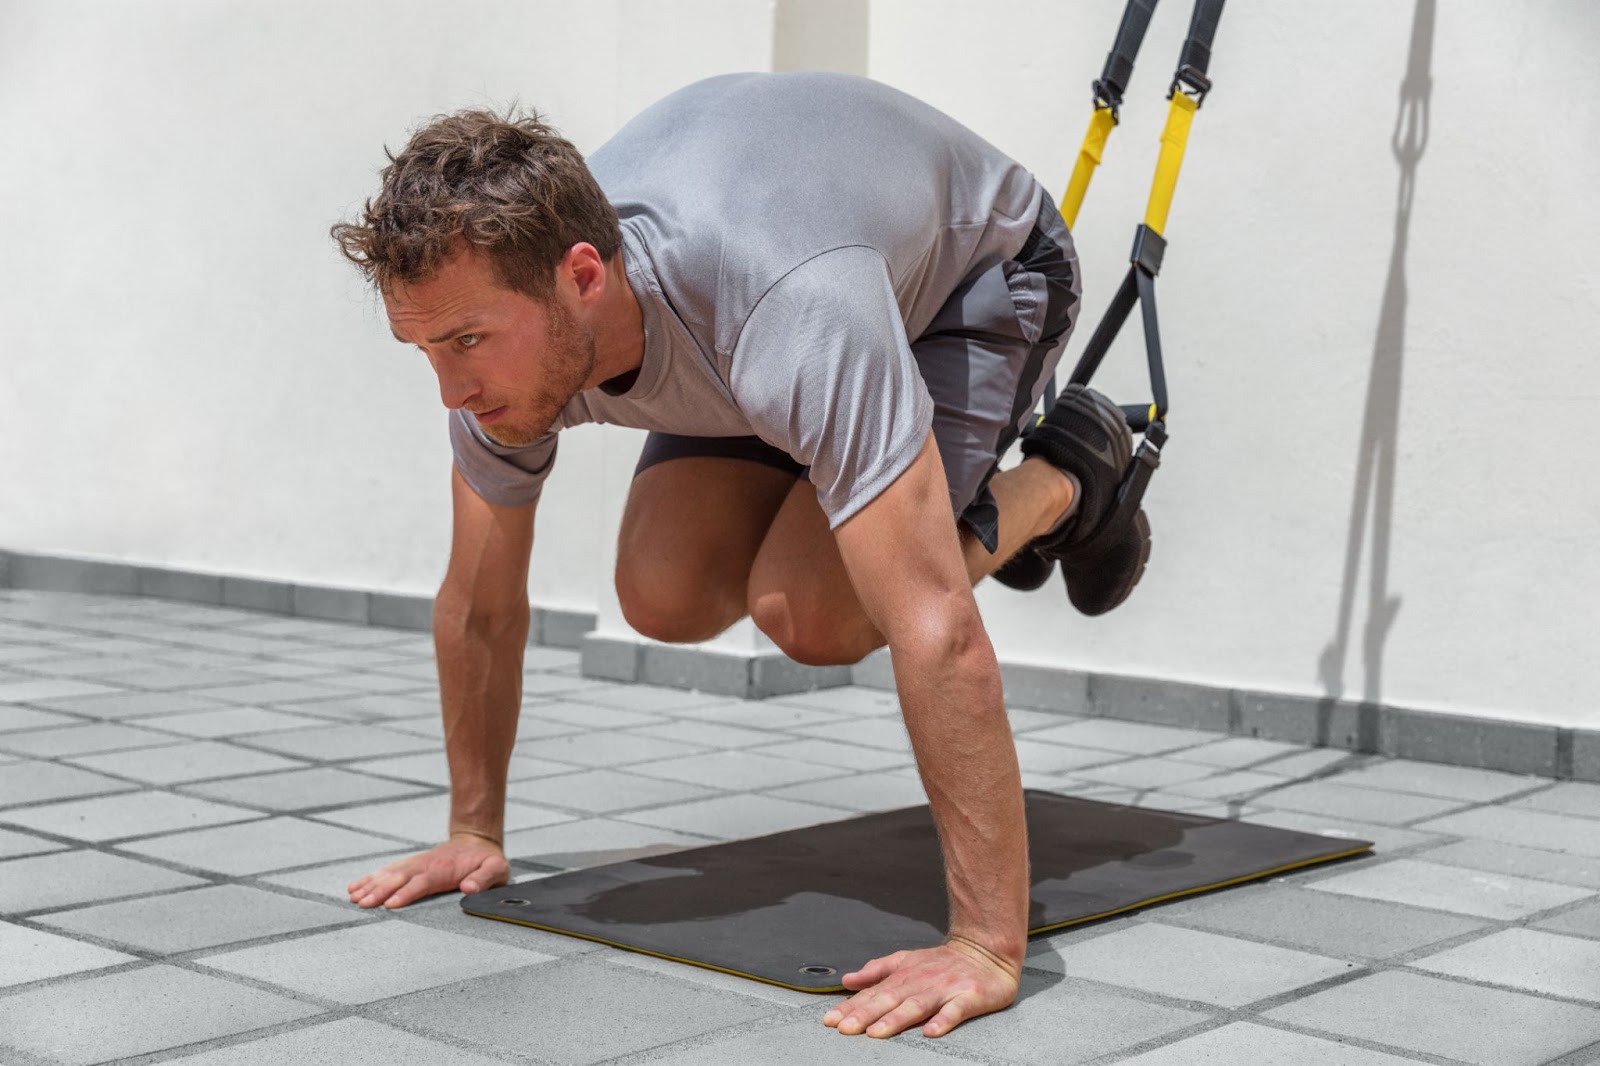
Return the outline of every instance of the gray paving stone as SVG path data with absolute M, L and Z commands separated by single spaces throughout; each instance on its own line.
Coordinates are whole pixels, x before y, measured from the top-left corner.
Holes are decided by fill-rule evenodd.
M 54 842 L 13 830 L 0 828 L 0 859 L 14 858 L 56 851 L 65 850 L 69 845 Z
M 610 767 L 696 755 L 704 751 L 702 747 L 678 742 L 614 732 L 593 732 L 541 739 L 528 753 L 541 757 L 588 767 Z
M 1028 737 L 1018 738 L 1014 742 L 1020 766 L 1023 770 L 1046 774 L 1062 774 L 1088 767 L 1129 760 L 1126 753 L 1102 749 L 1079 748 L 1057 743 L 1049 743 L 1030 739 L 1036 734 L 1030 733 Z
M 1099 748 L 1131 754 L 1155 755 L 1215 742 L 1219 736 L 1214 732 L 1186 729 L 1106 718 L 1092 718 L 1052 728 L 1030 732 L 1029 739 L 1071 745 L 1084 748 Z
M 1350 787 L 1327 781 L 1309 781 L 1276 790 L 1261 799 L 1261 804 L 1272 808 L 1295 810 L 1378 824 L 1400 825 L 1435 816 L 1462 806 L 1463 801 Z
M 1297 811 L 1265 810 L 1253 805 L 1240 812 L 1239 819 L 1250 823 L 1292 829 L 1336 838 L 1364 840 L 1374 843 L 1374 852 L 1381 854 L 1399 851 L 1403 849 L 1443 843 L 1447 839 L 1439 834 L 1373 824 Z
M 595 954 L 597 960 L 613 965 L 622 965 L 652 973 L 677 981 L 683 981 L 750 998 L 763 1000 L 786 1007 L 814 1007 L 814 1015 L 809 1023 L 826 1035 L 836 1035 L 819 1020 L 840 997 L 799 991 L 675 961 L 631 951 L 601 947 Z M 827 1046 L 840 1050 L 836 1044 Z
M 755 729 L 786 730 L 810 725 L 835 724 L 848 720 L 844 715 L 829 710 L 758 701 L 741 701 L 732 703 L 700 708 L 688 708 L 674 712 L 675 716 L 739 726 Z
M 770 1014 L 775 1006 L 599 961 L 590 953 L 487 981 L 474 981 L 409 996 L 376 1008 L 376 1015 L 462 1038 L 505 1053 L 563 1063 L 588 1064 L 663 1045 Z M 616 1010 L 618 1004 L 628 1004 L 627 1011 Z
M 1313 890 L 1395 902 L 1415 906 L 1500 920 L 1513 920 L 1592 896 L 1588 890 L 1547 882 L 1406 859 L 1398 859 L 1371 865 L 1319 880 L 1308 886 Z
M 395 778 L 442 787 L 450 786 L 450 775 L 446 756 L 443 749 L 409 755 L 356 761 L 344 764 L 343 769 L 384 777 Z M 508 766 L 508 780 L 513 782 L 559 774 L 569 774 L 580 768 L 570 764 L 513 753 Z
M 773 732 L 745 728 L 691 719 L 678 719 L 655 725 L 650 725 L 628 730 L 637 734 L 710 748 L 735 749 L 772 743 L 776 737 Z
M 452 801 L 448 794 L 432 794 L 424 796 L 365 805 L 317 814 L 315 820 L 424 843 L 439 842 L 448 836 Z M 571 814 L 519 803 L 507 803 L 504 812 L 504 827 L 507 832 L 546 826 L 572 820 Z
M 1257 763 L 1307 750 L 1297 744 L 1289 744 L 1246 736 L 1229 736 L 1225 738 L 1166 754 L 1167 759 L 1181 759 L 1185 762 L 1202 762 L 1211 767 L 1223 767 L 1232 770 L 1253 767 Z
M 1252 769 L 1296 778 L 1345 772 L 1379 761 L 1380 757 L 1336 748 L 1319 747 L 1315 748 L 1300 748 L 1290 754 L 1252 765 Z
M 191 737 L 213 739 L 302 728 L 319 723 L 302 715 L 289 714 L 255 707 L 215 708 L 204 712 L 139 719 L 139 727 L 158 729 Z
M 1548 783 L 1548 779 L 1489 770 L 1401 759 L 1386 759 L 1340 774 L 1337 783 L 1344 786 L 1360 786 L 1481 803 L 1492 801 Z
M 126 791 L 137 787 L 135 783 L 121 780 L 74 767 L 41 761 L 26 760 L 7 765 L 0 775 L 0 807 L 68 798 Z
M 808 692 L 774 697 L 767 702 L 789 706 L 819 709 L 851 718 L 866 715 L 900 714 L 897 692 L 891 690 L 857 686 L 841 686 Z
M 205 880 L 132 859 L 90 851 L 67 851 L 0 861 L 0 915 L 25 913 L 154 892 L 208 884 Z
M 578 771 L 514 782 L 508 785 L 508 798 L 535 804 L 599 814 L 677 803 L 714 796 L 714 790 L 677 782 L 602 769 Z
M 59 985 L 51 985 L 0 1000 L 0 1031 L 6 1034 L 6 1043 L 41 1058 L 81 1066 L 169 1049 L 317 1015 L 321 1009 L 229 981 L 200 975 L 171 966 L 158 965 Z
M 20 671 L 0 671 L 0 685 L 46 677 L 56 679 L 87 679 L 97 683 L 116 687 L 121 683 L 105 676 L 140 665 L 138 661 L 119 657 L 90 655 L 86 656 L 66 656 L 50 660 L 47 669 L 39 669 L 23 665 Z
M 304 762 L 224 743 L 202 741 L 129 751 L 74 757 L 66 761 L 92 771 L 98 771 L 159 785 L 184 783 L 233 775 L 304 768 Z
M 1534 923 L 1537 928 L 1558 933 L 1600 939 L 1600 900 Z
M 277 680 L 238 685 L 221 686 L 192 690 L 189 694 L 195 697 L 223 703 L 249 705 L 290 704 L 343 697 L 348 694 L 341 689 L 306 680 Z
M 134 900 L 103 904 L 33 919 L 69 934 L 88 936 L 148 952 L 171 954 L 373 919 L 369 912 L 335 907 L 242 885 L 218 885 Z
M 1277 882 L 1193 898 L 1182 911 L 1163 906 L 1144 912 L 1149 921 L 1204 929 L 1247 939 L 1269 941 L 1321 955 L 1370 963 L 1486 928 L 1479 920 L 1377 900 L 1313 891 L 1298 885 Z
M 914 777 L 877 773 L 869 773 L 800 784 L 772 790 L 766 794 L 778 798 L 837 807 L 860 812 L 897 809 L 905 807 L 925 805 L 928 801 L 920 780 Z
M 909 752 L 897 752 L 847 743 L 814 739 L 784 741 L 754 749 L 753 753 L 769 757 L 815 764 L 824 767 L 858 771 L 881 770 L 908 765 L 913 761 Z
M 776 758 L 752 752 L 715 752 L 630 766 L 630 772 L 734 791 L 772 788 L 843 775 L 843 770 Z
M 1275 775 L 1247 770 L 1224 770 L 1210 777 L 1175 782 L 1164 787 L 1169 791 L 1177 794 L 1209 799 L 1238 799 L 1269 806 L 1274 792 L 1289 785 L 1292 780 Z
M 464 937 L 480 939 L 526 951 L 531 951 L 552 957 L 566 957 L 593 952 L 615 953 L 615 949 L 593 941 L 532 928 L 511 922 L 483 918 L 466 913 L 459 905 L 464 896 L 458 891 L 451 890 L 388 912 L 398 920 Z M 514 869 L 510 885 L 525 886 L 554 875 L 548 872 L 530 873 Z
M 1511 801 L 1508 806 L 1515 808 L 1536 810 L 1596 819 L 1600 817 L 1600 784 L 1567 781 L 1556 783 L 1543 791 Z
M 66 937 L 0 921 L 0 988 L 34 982 L 138 961 L 138 957 L 89 944 Z M 0 1045 L 5 1042 L 4 1030 L 0 1030 Z
M 1600 1039 L 1600 1010 L 1405 972 L 1380 972 L 1267 1011 L 1263 1017 L 1332 1034 L 1358 1038 L 1416 1053 L 1441 1056 L 1484 1066 L 1538 1066 Z
M 43 700 L 93 696 L 120 692 L 114 687 L 95 683 L 64 679 L 42 678 L 0 684 L 0 703 L 38 702 Z
M 651 1061 L 654 1066 L 812 1066 L 819 1064 L 884 1064 L 888 1066 L 935 1066 L 961 1060 L 913 1046 L 903 1040 L 876 1040 L 864 1036 L 846 1037 L 812 1019 L 784 1026 L 740 1034 L 718 1042 L 701 1044 Z
M 1503 985 L 1552 996 L 1600 1003 L 1600 943 L 1537 930 L 1514 927 L 1409 963 L 1414 968 L 1490 984 Z
M 335 761 L 359 759 L 429 750 L 438 746 L 429 739 L 363 725 L 336 725 L 261 734 L 241 739 L 240 743 L 265 750 L 317 761 Z
M 295 992 L 347 1004 L 363 1004 L 552 960 L 548 955 L 506 947 L 398 921 L 376 921 L 346 929 L 196 958 L 198 964 L 286 988 Z
M 570 736 L 596 736 L 600 734 L 590 734 L 582 727 L 539 718 L 529 714 L 524 714 L 519 718 L 516 737 L 517 743 L 527 746 L 536 745 L 551 737 Z M 442 722 L 437 733 L 442 739 Z
M 1147 1002 L 1092 983 L 1029 971 L 1024 971 L 1018 1001 L 1006 1011 L 973 1019 L 935 1041 L 918 1035 L 897 1037 L 895 1044 L 951 1054 L 968 1054 L 983 1061 L 1072 1066 L 1206 1022 L 1210 1014 Z
M 709 837 L 693 837 L 669 830 L 609 819 L 594 818 L 506 834 L 503 851 L 509 859 L 565 869 L 577 869 L 657 855 L 713 843 Z
M 523 668 L 529 672 L 554 670 L 577 667 L 581 660 L 581 652 L 569 649 L 534 645 L 524 649 Z
M 1484 807 L 1448 815 L 1415 825 L 1418 830 L 1495 840 L 1504 843 L 1592 857 L 1600 857 L 1600 825 L 1593 820 L 1543 812 L 1502 807 Z
M 337 668 L 357 668 L 380 667 L 387 664 L 397 664 L 415 661 L 409 654 L 398 654 L 386 648 L 340 647 L 307 651 L 295 651 L 285 656 L 288 660 Z
M 892 716 L 881 716 L 855 721 L 845 720 L 795 728 L 792 732 L 820 739 L 867 746 L 899 753 L 910 753 L 912 749 L 903 719 Z
M 1141 922 L 1082 943 L 1066 942 L 1058 955 L 1041 955 L 1029 961 L 1032 967 L 1184 1000 L 1236 1007 L 1354 971 L 1354 962 L 1183 928 Z
M 851 814 L 840 809 L 758 795 L 726 796 L 663 807 L 619 813 L 616 819 L 729 840 L 759 836 L 847 818 Z
M 439 691 L 436 681 L 426 681 L 397 675 L 353 671 L 334 673 L 318 673 L 313 675 L 317 683 L 348 690 L 352 693 L 370 696 L 384 696 L 403 697 L 406 702 L 426 700 L 435 710 L 439 704 Z M 295 704 L 293 709 L 300 710 L 303 705 Z
M 1215 774 L 1214 768 L 1202 765 L 1163 758 L 1140 758 L 1079 769 L 1068 775 L 1075 778 L 1137 789 L 1164 789 L 1188 782 L 1192 783 Z
M 159 791 L 147 791 L 133 794 L 82 799 L 12 810 L 0 815 L 0 820 L 24 828 L 78 840 L 102 842 L 131 837 L 245 821 L 262 817 L 258 812 Z
M 247 683 L 259 679 L 246 672 L 171 665 L 153 665 L 143 661 L 125 665 L 99 675 L 99 680 L 105 683 L 152 691 L 175 691 L 212 686 Z
M 279 708 L 292 714 L 308 714 L 323 719 L 332 719 L 344 722 L 385 722 L 390 719 L 410 719 L 414 717 L 440 717 L 437 696 L 402 695 L 402 693 L 366 693 L 351 696 L 348 690 L 332 699 L 305 699 L 299 703 L 285 703 Z
M 701 707 L 727 702 L 727 697 L 663 686 L 643 684 L 616 685 L 608 684 L 586 689 L 578 698 L 586 702 L 637 711 L 670 711 L 686 708 Z
M 394 841 L 293 817 L 279 817 L 264 820 L 153 838 L 120 846 L 122 850 L 202 870 L 214 871 L 231 876 L 244 876 L 327 862 L 335 859 L 394 850 Z
M 416 854 L 417 848 L 406 849 L 338 861 L 289 872 L 260 877 L 259 881 L 263 884 L 287 888 L 327 897 L 350 907 L 347 886 L 361 877 L 374 873 L 392 863 Z
M 530 704 L 523 709 L 523 717 L 537 717 L 584 730 L 624 728 L 637 726 L 666 724 L 672 720 L 657 714 L 650 714 L 615 706 L 579 702 L 563 699 Z
M 191 693 L 139 691 L 92 695 L 81 695 L 36 701 L 36 706 L 106 720 L 112 720 L 169 714 L 206 711 L 217 707 L 216 701 L 198 697 Z
M 610 687 L 607 682 L 561 674 L 545 673 L 524 673 L 523 696 L 541 695 L 572 694 Z
M 0 748 L 18 755 L 45 758 L 86 755 L 104 752 L 182 743 L 183 738 L 117 723 L 96 722 L 0 735 Z
M 1246 1063 L 1255 1066 L 1411 1066 L 1419 1061 L 1249 1022 L 1236 1022 L 1117 1062 L 1119 1066 L 1235 1066 Z
M 82 720 L 66 714 L 55 713 L 18 705 L 0 704 L 0 734 L 18 730 L 29 730 L 82 724 Z
M 236 803 L 283 812 L 290 812 L 417 795 L 426 790 L 418 784 L 388 781 L 331 767 L 316 768 L 250 776 L 183 786 L 183 791 L 228 803 Z
M 477 1054 L 362 1018 L 350 1017 L 172 1060 L 185 1066 L 283 1066 L 286 1062 L 303 1066 L 352 1066 L 356 1064 L 392 1064 L 396 1063 L 445 1064 L 452 1066 L 499 1066 L 506 1060 Z

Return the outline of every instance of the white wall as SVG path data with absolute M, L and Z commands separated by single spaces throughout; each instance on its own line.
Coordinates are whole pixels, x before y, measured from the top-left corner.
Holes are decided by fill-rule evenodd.
M 1215 93 L 1198 116 L 1168 230 L 1172 243 L 1159 287 L 1174 406 L 1172 444 L 1148 502 L 1158 539 L 1146 583 L 1125 607 L 1097 621 L 1075 616 L 1057 587 L 1024 596 L 987 584 L 980 597 L 1003 659 L 1312 694 L 1334 691 L 1408 706 L 1594 726 L 1600 573 L 1593 530 L 1600 515 L 1599 443 L 1584 425 L 1600 384 L 1594 357 L 1600 210 L 1587 194 L 1600 167 L 1600 109 L 1589 50 L 1600 38 L 1600 8 L 1588 0 L 1441 0 L 1430 49 L 1412 47 L 1414 1 L 1368 0 L 1315 8 L 1232 0 L 1217 41 Z M 426 364 L 387 337 L 380 309 L 325 235 L 374 191 L 382 151 L 433 112 L 518 98 L 542 109 L 586 152 L 651 99 L 700 75 L 772 65 L 791 66 L 857 55 L 805 24 L 808 0 L 676 0 L 384 2 L 0 0 L 0 336 L 0 547 L 412 593 L 432 591 L 446 553 L 448 447 Z M 999 7 L 970 0 L 871 0 L 866 69 L 954 114 L 1061 188 L 1088 115 L 1087 96 L 1116 26 L 1121 0 L 1021 0 Z M 614 613 L 608 550 L 639 436 L 591 428 L 570 434 L 539 518 L 532 589 L 540 604 Z M 1158 11 L 1113 142 L 1077 227 L 1088 304 L 1075 355 L 1118 279 L 1147 191 L 1169 78 L 1188 12 L 1171 1 Z M 1395 257 L 1400 167 L 1390 144 L 1412 53 L 1431 61 L 1430 117 L 1401 257 Z M 1144 387 L 1135 324 L 1096 383 L 1130 399 Z M 812 19 L 859 21 L 861 2 L 811 0 Z

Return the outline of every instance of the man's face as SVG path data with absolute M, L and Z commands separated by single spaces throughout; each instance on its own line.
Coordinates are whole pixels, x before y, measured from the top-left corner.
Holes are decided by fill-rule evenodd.
M 528 444 L 548 432 L 558 414 L 590 377 L 595 365 L 596 347 L 592 333 L 583 328 L 561 301 L 559 292 L 544 302 L 500 286 L 486 257 L 467 248 L 453 253 L 429 280 L 396 287 L 383 298 L 393 334 L 402 342 L 415 344 L 426 354 L 438 378 L 442 402 L 448 408 L 472 411 L 490 438 L 507 445 Z

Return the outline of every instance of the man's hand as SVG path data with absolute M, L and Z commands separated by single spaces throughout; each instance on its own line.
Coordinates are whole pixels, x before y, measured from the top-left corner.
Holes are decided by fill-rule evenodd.
M 347 886 L 351 902 L 367 909 L 382 904 L 391 909 L 402 907 L 421 898 L 458 889 L 467 895 L 510 882 L 510 870 L 501 846 L 488 838 L 458 831 L 450 840 L 427 851 L 398 861 Z
M 841 1034 L 888 1038 L 921 1023 L 924 1036 L 939 1038 L 967 1019 L 1007 1008 L 1017 996 L 1020 970 L 982 947 L 963 939 L 954 939 L 940 947 L 916 951 L 902 951 L 873 961 L 842 979 L 847 988 L 861 991 L 823 1016 L 824 1024 L 837 1028 Z

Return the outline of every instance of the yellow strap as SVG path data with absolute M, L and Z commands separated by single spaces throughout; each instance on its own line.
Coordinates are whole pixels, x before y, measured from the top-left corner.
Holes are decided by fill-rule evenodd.
M 1199 104 L 1180 91 L 1173 91 L 1167 122 L 1161 138 L 1161 147 L 1144 224 L 1161 236 L 1164 231 L 1193 116 Z
M 1094 170 L 1101 161 L 1106 143 L 1111 130 L 1117 123 L 1110 108 L 1097 108 L 1093 114 L 1083 142 L 1067 189 L 1061 201 L 1060 212 L 1067 226 L 1071 228 L 1084 198 Z

